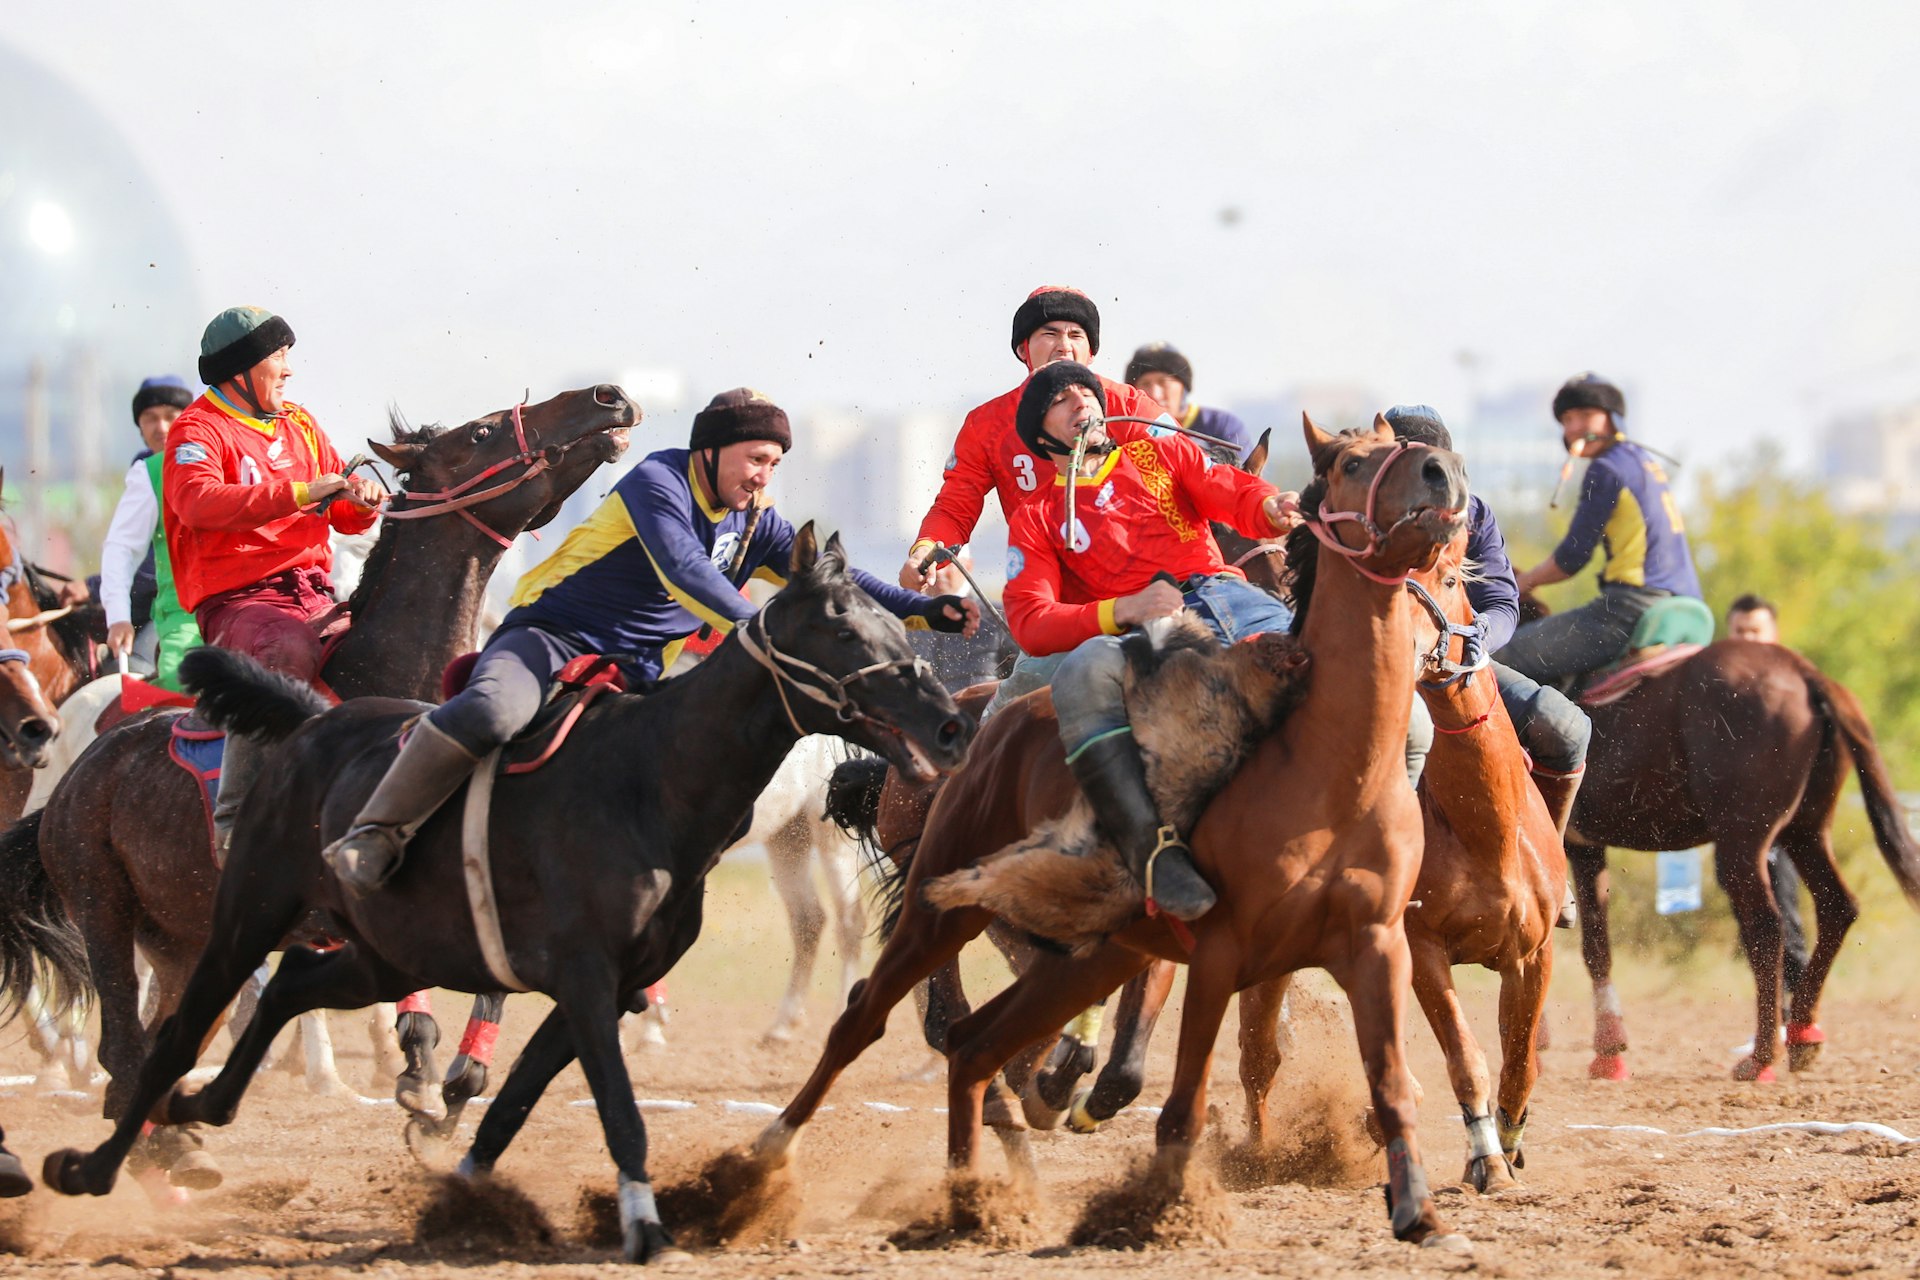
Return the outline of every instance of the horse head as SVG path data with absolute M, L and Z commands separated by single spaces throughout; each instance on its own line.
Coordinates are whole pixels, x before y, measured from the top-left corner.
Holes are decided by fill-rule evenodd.
M 60 721 L 31 668 L 32 658 L 24 649 L 16 646 L 14 635 L 46 627 L 46 622 L 37 620 L 41 612 L 23 561 L 14 545 L 14 530 L 0 520 L 0 578 L 6 582 L 0 593 L 0 624 L 4 624 L 4 633 L 0 635 L 0 767 L 24 769 L 37 768 L 46 763 L 48 750 L 60 731 Z
M 846 556 L 836 534 L 821 548 L 810 521 L 795 534 L 787 586 L 752 620 L 734 633 L 761 664 L 772 670 L 791 721 L 803 732 L 834 734 L 882 755 L 904 776 L 920 783 L 959 768 L 975 728 L 909 644 L 904 625 L 874 601 L 847 572 Z
M 1303 415 L 1305 437 L 1314 463 L 1315 478 L 1300 499 L 1307 527 L 1320 541 L 1372 576 L 1400 578 L 1415 570 L 1431 567 L 1447 544 L 1464 528 L 1468 495 L 1466 468 L 1459 454 L 1424 444 L 1398 441 L 1384 416 L 1376 416 L 1372 429 L 1329 434 Z
M 456 428 L 410 428 L 395 415 L 392 443 L 368 441 L 375 453 L 408 479 L 406 492 L 396 496 L 388 515 L 405 519 L 459 511 L 503 539 L 543 525 L 557 515 L 563 502 L 600 466 L 619 458 L 628 444 L 628 430 L 642 418 L 641 409 L 616 386 L 606 384 L 560 394 L 545 402 L 497 411 Z
M 1274 538 L 1258 540 L 1247 537 L 1227 525 L 1216 522 L 1211 528 L 1226 564 L 1242 570 L 1251 584 L 1271 592 L 1280 593 L 1286 563 L 1284 539 Z M 1233 465 L 1255 476 L 1261 476 L 1269 456 L 1270 430 L 1263 432 L 1245 460 L 1217 457 L 1215 447 L 1209 446 L 1208 452 L 1215 462 Z

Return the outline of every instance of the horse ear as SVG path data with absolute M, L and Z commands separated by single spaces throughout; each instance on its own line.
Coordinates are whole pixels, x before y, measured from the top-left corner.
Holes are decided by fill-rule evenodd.
M 1377 413 L 1373 425 L 1373 433 L 1375 437 L 1384 441 L 1391 442 L 1396 439 L 1391 423 L 1385 417 L 1383 413 Z
M 843 573 L 846 567 L 847 557 L 838 531 L 830 535 L 820 560 L 820 567 L 823 572 Z
M 1317 457 L 1326 447 L 1336 442 L 1337 437 L 1319 428 L 1312 420 L 1309 414 L 1303 411 L 1302 418 L 1305 438 L 1309 452 Z
M 410 472 L 425 450 L 425 446 L 417 443 L 385 443 L 369 439 L 367 443 L 374 453 L 391 466 L 395 471 Z
M 4 465 L 0 465 L 0 495 L 4 495 Z
M 1243 464 L 1243 469 L 1256 477 L 1262 475 L 1268 460 L 1271 428 L 1262 432 L 1256 444 L 1247 456 Z
M 813 523 L 810 519 L 795 533 L 790 558 L 789 579 L 793 580 L 811 574 L 819 558 L 819 547 Z

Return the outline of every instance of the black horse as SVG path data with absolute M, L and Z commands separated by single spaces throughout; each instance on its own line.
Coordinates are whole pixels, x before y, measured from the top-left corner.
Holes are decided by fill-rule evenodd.
M 837 538 L 821 551 L 810 524 L 796 535 L 789 585 L 696 670 L 643 697 L 604 697 L 581 716 L 568 746 L 542 771 L 498 780 L 490 829 L 492 874 L 508 970 L 557 1003 L 515 1064 L 461 1167 L 470 1176 L 490 1171 L 554 1075 L 577 1058 L 588 1079 L 620 1177 L 619 1204 L 627 1259 L 644 1262 L 671 1246 L 648 1184 L 645 1131 L 622 1060 L 617 1022 L 695 941 L 701 926 L 705 876 L 750 814 L 752 804 L 802 732 L 833 733 L 883 754 L 906 774 L 927 779 L 962 763 L 973 727 L 909 647 L 904 629 L 848 578 Z M 238 817 L 232 856 L 220 881 L 211 942 L 141 1069 L 134 1098 L 108 1140 L 90 1154 L 68 1149 L 47 1157 L 44 1180 L 66 1194 L 106 1194 L 144 1122 L 228 1124 L 273 1035 L 291 1018 L 313 1008 L 356 1008 L 433 985 L 468 991 L 498 987 L 466 898 L 459 796 L 417 834 L 402 873 L 376 896 L 357 901 L 335 885 L 319 851 L 345 829 L 395 754 L 397 738 L 424 704 L 368 697 L 325 712 L 311 692 L 219 649 L 203 649 L 182 669 L 205 714 L 230 730 L 283 738 Z M 253 969 L 306 914 L 318 912 L 345 945 L 326 953 L 292 949 L 263 993 L 255 1017 L 215 1080 L 196 1094 L 176 1090 L 210 1028 Z

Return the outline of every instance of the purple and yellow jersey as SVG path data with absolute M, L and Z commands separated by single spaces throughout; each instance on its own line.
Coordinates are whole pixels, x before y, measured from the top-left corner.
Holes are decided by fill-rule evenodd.
M 1556 565 L 1571 577 L 1585 567 L 1596 549 L 1604 545 L 1607 559 L 1600 575 L 1602 586 L 1645 587 L 1696 598 L 1702 596 L 1678 506 L 1670 490 L 1668 478 L 1653 456 L 1630 440 L 1623 438 L 1591 461 L 1583 482 L 1579 502 L 1567 533 L 1552 555 Z

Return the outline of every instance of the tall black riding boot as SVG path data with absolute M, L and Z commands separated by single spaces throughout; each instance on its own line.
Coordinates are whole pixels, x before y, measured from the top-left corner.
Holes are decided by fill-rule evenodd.
M 1094 808 L 1099 825 L 1114 841 L 1126 865 L 1160 909 L 1182 921 L 1196 920 L 1214 905 L 1218 897 L 1197 870 L 1177 830 L 1163 822 L 1147 788 L 1142 758 L 1131 731 L 1094 740 L 1071 758 L 1071 768 Z
M 322 855 L 344 888 L 358 897 L 378 889 L 400 865 L 406 842 L 472 774 L 477 762 L 473 754 L 423 717 L 415 722 L 400 752 L 362 808 L 349 832 L 325 848 Z

